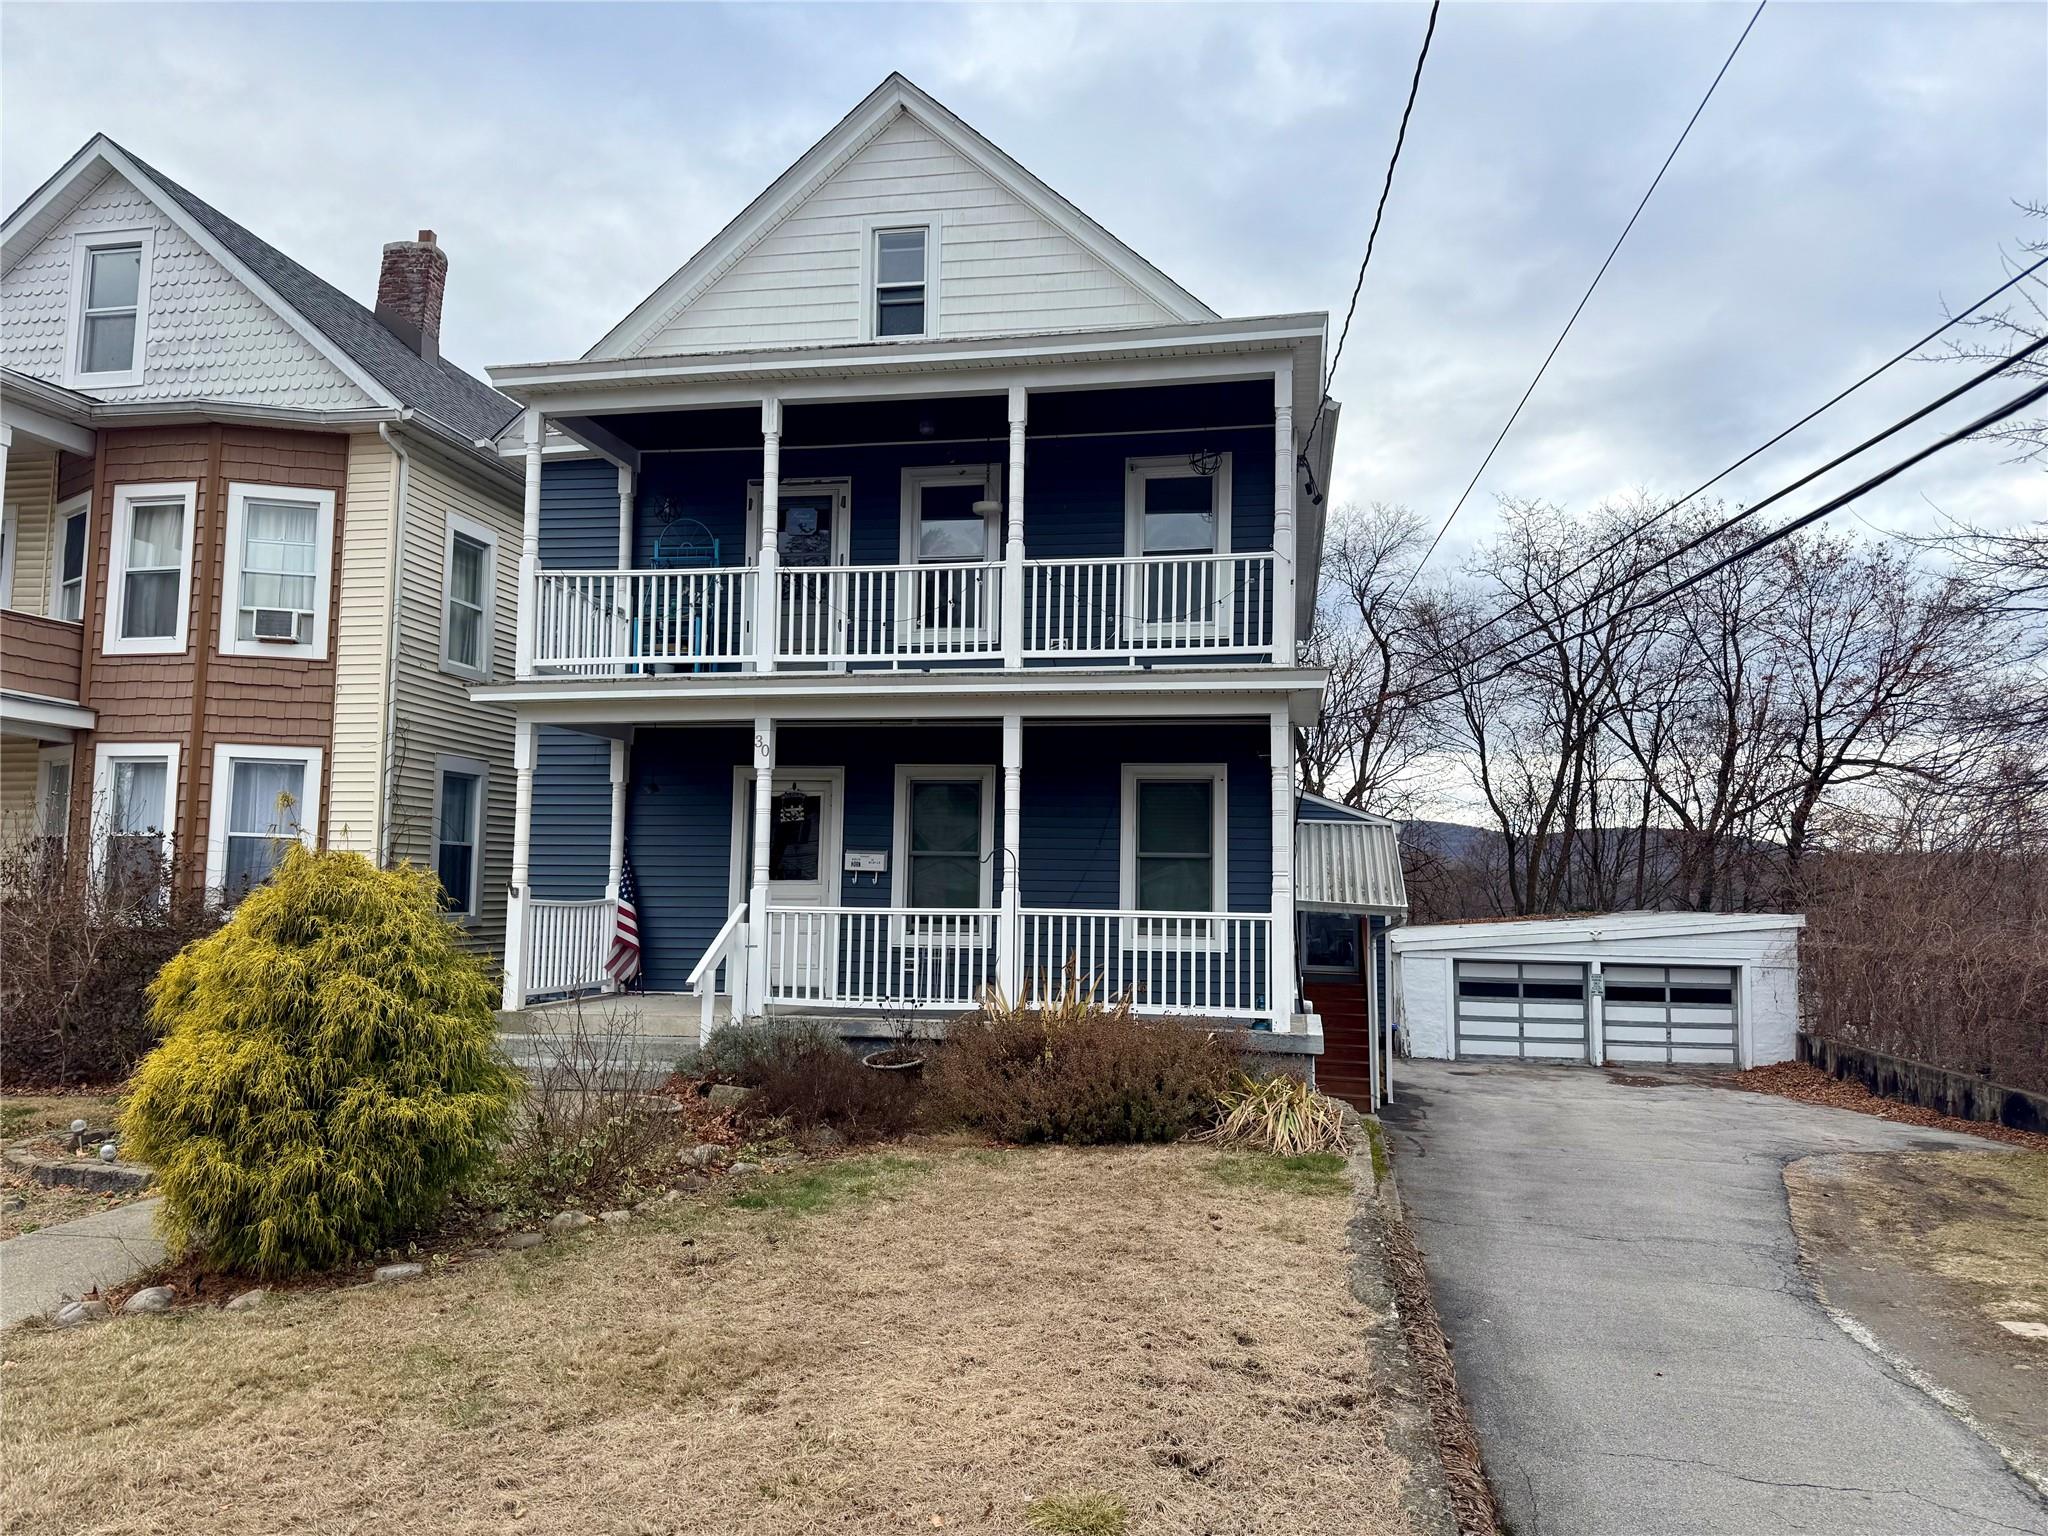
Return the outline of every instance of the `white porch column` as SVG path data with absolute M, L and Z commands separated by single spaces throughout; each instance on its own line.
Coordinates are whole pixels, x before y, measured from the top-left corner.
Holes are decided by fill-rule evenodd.
M 1285 705 L 1273 709 L 1270 724 L 1271 780 L 1271 1002 L 1273 1006 L 1273 1029 L 1277 1032 L 1291 1031 L 1298 992 L 1295 956 L 1294 841 L 1295 803 L 1295 769 L 1291 719 Z
M 545 425 L 543 413 L 536 407 L 529 407 L 524 416 L 525 473 L 521 554 L 519 570 L 519 596 L 516 620 L 516 677 L 523 679 L 531 676 L 534 650 L 541 511 L 542 459 Z
M 520 718 L 515 722 L 515 817 L 512 868 L 507 907 L 502 1007 L 508 1011 L 523 1008 L 526 1000 L 529 884 L 532 806 L 537 747 L 537 727 L 530 719 Z
M 1004 548 L 1000 628 L 1005 668 L 1021 667 L 1025 629 L 1024 516 L 1025 440 L 1028 405 L 1025 386 L 1011 386 L 1008 392 L 1009 450 L 1007 485 L 1007 530 Z
M 752 811 L 752 853 L 748 918 L 748 994 L 756 1011 L 765 1011 L 769 973 L 769 923 L 768 919 L 769 859 L 775 754 L 775 721 L 766 715 L 755 718 L 753 740 L 754 800 Z
M 620 897 L 625 854 L 626 808 L 630 746 L 623 738 L 610 741 L 610 784 L 611 790 L 608 859 L 605 895 L 613 910 L 612 924 L 616 925 L 616 904 Z M 618 990 L 618 983 L 607 974 L 603 989 L 608 992 Z M 609 930 L 605 948 L 609 951 Z
M 778 565 L 780 438 L 783 430 L 780 398 L 768 397 L 762 400 L 763 478 L 755 599 L 755 670 L 762 672 L 775 671 L 780 611 Z
M 998 986 L 1006 1000 L 1013 1004 L 1018 1000 L 1023 977 L 1021 969 L 1021 888 L 1020 884 L 1022 715 L 1013 713 L 1002 716 L 1002 780 L 1003 814 L 1001 912 L 997 958 Z
M 1274 559 L 1272 631 L 1274 663 L 1291 667 L 1296 661 L 1295 555 L 1296 551 L 1295 502 L 1297 480 L 1292 398 L 1292 362 L 1281 364 L 1274 373 L 1274 437 L 1275 463 L 1273 539 Z
M 633 467 L 620 463 L 617 467 L 617 487 L 619 502 L 618 552 L 617 568 L 622 574 L 632 568 L 636 476 Z M 631 583 L 622 575 L 613 585 L 611 602 L 613 610 L 613 654 L 622 658 L 631 654 L 633 634 L 632 612 L 634 605 Z M 630 662 L 622 662 L 615 670 L 620 674 L 628 674 L 637 670 Z
M 623 464 L 617 466 L 617 489 L 619 502 L 618 553 L 618 568 L 623 571 L 633 566 L 633 535 L 635 492 L 635 472 L 631 467 Z

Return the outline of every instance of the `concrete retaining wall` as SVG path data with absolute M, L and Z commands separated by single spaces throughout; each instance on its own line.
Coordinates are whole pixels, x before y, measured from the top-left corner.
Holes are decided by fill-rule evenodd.
M 2016 1129 L 2048 1133 L 2048 1096 L 1997 1084 L 1977 1075 L 1950 1070 L 1827 1039 L 1802 1031 L 1798 1037 L 1799 1059 L 1811 1063 L 1839 1079 L 1858 1081 L 1875 1094 L 1962 1118 L 2004 1125 Z

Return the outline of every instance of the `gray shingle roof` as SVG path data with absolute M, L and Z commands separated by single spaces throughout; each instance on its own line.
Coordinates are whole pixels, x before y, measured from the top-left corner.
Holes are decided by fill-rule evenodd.
M 213 237 L 404 406 L 435 419 L 467 441 L 495 437 L 519 411 L 518 405 L 444 358 L 429 362 L 383 326 L 374 313 L 125 149 L 125 153 Z

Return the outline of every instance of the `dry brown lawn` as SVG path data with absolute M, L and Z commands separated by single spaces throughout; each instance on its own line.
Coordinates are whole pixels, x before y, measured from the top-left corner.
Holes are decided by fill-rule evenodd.
M 64 1332 L 16 1332 L 5 1341 L 0 1528 L 30 1533 L 502 1531 L 621 1533 L 873 1531 L 1387 1533 L 1407 1531 L 1398 1498 L 1405 1468 L 1384 1445 L 1359 1308 L 1347 1291 L 1347 1185 L 1326 1173 L 1275 1177 L 1271 1161 L 1195 1148 L 993 1151 L 938 1147 L 882 1154 L 770 1177 L 736 1202 L 700 1205 L 397 1285 L 285 1296 L 244 1314 L 197 1310 Z

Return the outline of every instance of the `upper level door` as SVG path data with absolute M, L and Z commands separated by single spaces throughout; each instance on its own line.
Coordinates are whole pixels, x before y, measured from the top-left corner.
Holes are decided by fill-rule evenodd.
M 850 527 L 850 480 L 842 479 L 781 479 L 775 527 L 779 591 L 772 605 L 777 624 L 778 656 L 799 664 L 842 665 L 846 656 L 853 598 L 843 571 L 848 559 Z M 759 549 L 763 484 L 756 480 L 748 486 L 748 548 Z
M 997 612 L 1001 581 L 991 568 L 1001 555 L 1001 470 L 995 465 L 911 466 L 903 471 L 902 516 L 902 559 L 906 567 L 894 607 L 905 648 L 922 655 L 969 654 L 987 651 L 998 642 Z

